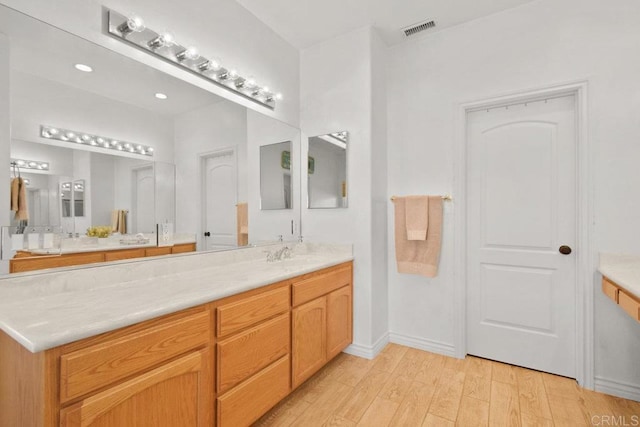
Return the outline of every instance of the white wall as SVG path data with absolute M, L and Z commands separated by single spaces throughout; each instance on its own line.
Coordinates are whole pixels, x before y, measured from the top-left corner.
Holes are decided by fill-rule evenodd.
M 11 138 L 11 125 L 10 120 L 11 116 L 10 95 L 10 47 L 8 38 L 3 34 L 0 33 L 0 164 L 9 164 L 10 160 L 10 154 L 9 150 Z M 0 225 L 10 224 L 9 207 L 10 194 L 9 186 L 0 186 L 0 200 L 5 200 L 4 204 L 0 204 Z M 8 273 L 8 261 L 1 260 L 0 263 L 0 274 Z
M 233 101 L 298 126 L 299 55 L 297 50 L 286 42 L 253 15 L 233 0 L 192 0 L 174 1 L 138 0 L 33 0 L 26 2 L 22 0 L 3 0 L 1 3 L 69 32 L 164 71 Z M 245 75 L 253 75 L 261 83 L 282 93 L 285 98 L 277 103 L 276 111 L 272 111 L 204 80 L 195 75 L 108 36 L 103 30 L 103 5 L 125 14 L 135 13 L 143 17 L 148 27 L 156 30 L 169 29 L 175 33 L 178 40 L 184 44 L 197 46 L 202 54 L 221 58 L 223 63 L 235 68 Z
M 115 157 L 110 155 L 95 153 L 91 153 L 90 158 L 90 169 L 91 193 L 85 192 L 92 201 L 91 226 L 107 225 L 111 225 L 111 211 L 114 210 L 115 196 Z
M 380 100 L 376 99 L 374 108 L 372 93 L 374 82 L 380 80 L 372 75 L 372 63 L 377 60 L 381 50 L 375 35 L 370 28 L 364 28 L 335 38 L 303 50 L 301 54 L 301 127 L 304 131 L 302 159 L 306 159 L 308 152 L 307 137 L 348 130 L 349 138 L 347 157 L 347 180 L 349 203 L 348 209 L 302 209 L 303 236 L 310 241 L 350 243 L 354 245 L 354 342 L 349 351 L 370 357 L 374 353 L 376 344 L 383 342 L 387 332 L 386 317 L 387 310 L 385 273 L 373 267 L 373 259 L 379 260 L 380 253 L 385 257 L 383 244 L 378 239 L 381 234 L 373 233 L 374 220 L 378 229 L 384 229 L 384 216 L 372 216 L 373 192 L 384 193 L 385 167 L 376 156 L 376 165 L 383 177 L 375 180 L 380 189 L 372 190 L 374 151 L 380 149 L 385 141 L 384 136 L 374 141 L 372 134 L 373 118 L 380 118 Z M 303 175 L 302 188 L 302 200 L 307 200 L 307 181 Z M 340 64 L 340 69 L 349 71 L 340 73 L 336 69 L 336 64 Z M 384 289 L 383 295 L 374 295 Z M 373 278 L 374 272 L 381 275 Z
M 182 233 L 191 233 L 197 235 L 199 247 L 203 249 L 202 240 L 202 214 L 201 197 L 202 193 L 201 156 L 224 148 L 235 147 L 238 166 L 238 202 L 246 201 L 246 178 L 247 122 L 246 111 L 244 107 L 228 101 L 222 101 L 178 116 L 174 118 L 175 136 L 175 144 L 174 161 L 176 169 L 176 231 Z
M 640 128 L 637 113 L 640 109 L 638 42 L 640 38 L 640 3 L 630 0 L 619 0 L 607 3 L 595 0 L 540 0 L 481 19 L 420 37 L 390 49 L 388 73 L 388 137 L 391 144 L 388 153 L 388 194 L 451 193 L 454 178 L 453 149 L 456 128 L 454 116 L 459 103 L 566 82 L 586 79 L 589 83 L 589 132 L 595 176 L 595 223 L 593 244 L 598 252 L 640 253 L 640 241 L 637 237 L 640 226 L 640 194 L 636 185 L 640 180 L 640 146 L 637 141 Z M 420 345 L 450 348 L 453 343 L 453 309 L 454 305 L 452 260 L 454 255 L 452 222 L 455 202 L 446 204 L 440 275 L 434 279 L 396 274 L 394 258 L 392 220 L 388 220 L 390 331 L 397 336 L 414 338 Z M 640 329 L 637 323 L 603 296 L 595 281 L 596 339 L 596 376 L 602 380 L 630 384 L 640 391 Z M 394 217 L 388 204 L 389 219 Z

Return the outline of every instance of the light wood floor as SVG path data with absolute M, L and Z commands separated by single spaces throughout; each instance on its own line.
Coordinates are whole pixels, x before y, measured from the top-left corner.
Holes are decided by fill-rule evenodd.
M 256 423 L 255 426 L 439 426 L 569 426 L 620 425 L 637 426 L 640 422 L 640 403 L 582 389 L 574 380 L 474 357 L 460 360 L 397 345 L 390 344 L 372 361 L 344 354 L 340 355 Z M 602 416 L 609 416 L 607 425 Z M 618 423 L 612 424 L 614 415 Z

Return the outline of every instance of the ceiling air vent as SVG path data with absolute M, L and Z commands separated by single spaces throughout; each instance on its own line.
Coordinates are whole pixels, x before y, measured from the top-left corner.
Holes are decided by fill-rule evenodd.
M 431 20 L 432 21 L 426 21 L 416 24 L 410 26 L 402 29 L 403 33 L 407 37 L 414 35 L 418 33 L 435 27 L 436 26 L 435 21 Z

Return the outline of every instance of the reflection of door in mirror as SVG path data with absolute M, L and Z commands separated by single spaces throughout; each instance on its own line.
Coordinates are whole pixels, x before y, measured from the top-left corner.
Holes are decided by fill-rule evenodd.
M 132 194 L 133 199 L 132 204 L 134 208 L 132 214 L 132 233 L 151 233 L 155 231 L 155 196 L 154 173 L 152 165 L 145 165 L 145 166 L 133 168 L 132 173 L 133 177 Z
M 291 178 L 291 141 L 288 141 L 279 143 L 260 146 L 260 184 L 261 210 L 292 209 Z
M 73 182 L 72 200 L 73 198 L 73 217 L 85 217 L 85 198 L 86 200 L 85 191 L 85 180 L 77 180 Z
M 204 201 L 203 206 L 204 210 L 203 215 L 204 244 L 205 250 L 216 250 L 237 247 L 236 224 L 237 183 L 236 185 L 237 168 L 235 148 L 228 148 L 203 157 L 204 177 L 203 181 Z
M 307 166 L 308 192 L 308 208 L 340 208 L 347 207 L 346 173 L 347 169 L 346 154 L 348 136 L 347 132 L 337 132 L 309 138 L 309 152 Z
M 68 218 L 73 216 L 72 207 L 72 182 L 63 182 L 60 184 L 61 204 L 61 216 L 64 218 Z

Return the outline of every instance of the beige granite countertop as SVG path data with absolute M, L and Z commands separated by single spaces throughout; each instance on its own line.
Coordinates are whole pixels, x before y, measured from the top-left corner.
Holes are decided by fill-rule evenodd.
M 216 252 L 195 253 L 167 258 L 117 262 L 76 269 L 64 269 L 36 274 L 23 274 L 6 276 L 0 280 L 0 328 L 30 351 L 34 353 L 167 314 L 331 266 L 353 260 L 351 245 L 323 245 L 306 243 L 295 245 L 293 258 L 274 262 L 266 262 L 264 251 L 277 249 L 280 245 Z

